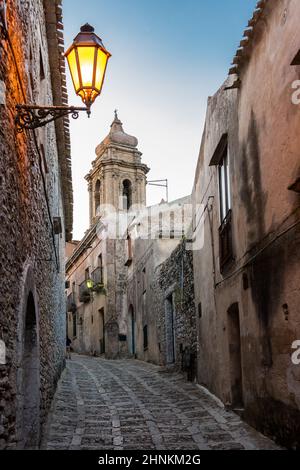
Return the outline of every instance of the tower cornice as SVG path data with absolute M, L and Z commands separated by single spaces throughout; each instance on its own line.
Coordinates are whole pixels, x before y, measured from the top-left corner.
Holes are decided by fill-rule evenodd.
M 118 160 L 113 158 L 110 159 L 102 160 L 99 164 L 94 166 L 94 167 L 85 177 L 85 178 L 88 182 L 94 179 L 94 176 L 102 170 L 100 169 L 106 170 L 110 168 L 112 172 L 115 168 L 127 169 L 138 170 L 139 170 L 145 174 L 145 175 L 149 173 L 150 169 L 146 164 L 140 163 L 130 162 L 126 162 L 122 160 Z

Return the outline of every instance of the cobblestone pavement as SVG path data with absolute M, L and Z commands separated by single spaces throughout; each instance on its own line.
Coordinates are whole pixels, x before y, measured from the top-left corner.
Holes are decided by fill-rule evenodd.
M 236 449 L 276 449 L 275 444 L 241 421 L 237 415 L 221 408 L 215 400 L 194 384 L 186 383 L 179 374 L 167 373 L 161 368 L 153 365 L 132 360 L 109 361 L 102 359 L 73 355 L 60 381 L 53 405 L 45 447 L 49 449 L 126 450 L 175 450 Z

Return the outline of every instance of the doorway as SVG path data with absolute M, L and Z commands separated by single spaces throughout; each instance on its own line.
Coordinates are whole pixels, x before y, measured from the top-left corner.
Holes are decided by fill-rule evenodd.
M 174 328 L 175 320 L 174 316 L 175 316 L 174 306 L 173 293 L 166 298 L 165 305 L 165 318 L 166 340 L 166 360 L 167 364 L 171 364 L 175 362 L 175 333 Z
M 129 341 L 128 347 L 129 345 L 129 352 L 131 355 L 135 355 L 136 353 L 136 349 L 135 330 L 135 321 L 134 310 L 132 305 L 131 304 L 129 308 L 128 323 L 129 321 L 128 328 L 129 333 L 128 337 Z
M 24 401 L 23 402 L 23 411 L 22 436 L 25 449 L 33 449 L 37 447 L 39 443 L 39 431 L 40 423 L 39 408 L 40 404 L 39 393 L 39 369 L 38 346 L 36 315 L 35 303 L 33 295 L 30 291 L 27 301 L 25 323 L 24 350 L 22 369 L 23 369 L 23 381 L 22 385 Z
M 104 308 L 102 308 L 99 310 L 100 322 L 100 354 L 105 354 L 105 321 Z
M 228 310 L 228 338 L 229 344 L 230 366 L 231 397 L 232 403 L 232 407 L 237 408 L 243 408 L 243 388 L 242 367 L 241 344 L 240 323 L 239 312 L 239 308 L 238 303 L 234 303 Z

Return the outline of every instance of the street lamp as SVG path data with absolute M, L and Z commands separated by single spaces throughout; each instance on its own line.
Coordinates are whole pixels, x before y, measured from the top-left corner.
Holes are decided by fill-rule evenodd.
M 94 29 L 90 24 L 85 24 L 81 29 L 80 33 L 76 37 L 73 43 L 65 54 L 68 62 L 76 94 L 80 96 L 82 100 L 89 110 L 96 98 L 100 95 L 102 88 L 105 76 L 108 60 L 112 55 L 105 49 L 101 39 L 94 33 Z
M 22 133 L 24 129 L 33 129 L 45 126 L 48 123 L 67 115 L 71 115 L 73 119 L 78 119 L 80 111 L 86 111 L 89 117 L 91 113 L 91 106 L 95 100 L 101 93 L 104 81 L 108 60 L 112 56 L 105 48 L 100 38 L 96 35 L 92 26 L 88 24 L 81 27 L 81 30 L 65 54 L 69 67 L 76 94 L 80 96 L 86 107 L 62 106 L 57 106 L 17 105 L 17 115 L 15 119 L 18 132 Z
M 86 281 L 86 285 L 89 290 L 92 291 L 93 291 L 94 285 L 94 281 L 91 279 L 87 279 Z

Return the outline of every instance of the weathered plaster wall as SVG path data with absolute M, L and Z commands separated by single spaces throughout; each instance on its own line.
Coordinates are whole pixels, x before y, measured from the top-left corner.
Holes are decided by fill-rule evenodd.
M 69 337 L 72 341 L 72 346 L 75 351 L 81 353 L 98 355 L 105 352 L 105 357 L 109 359 L 115 359 L 121 356 L 126 357 L 128 353 L 126 339 L 127 330 L 126 317 L 126 287 L 125 283 L 127 269 L 125 265 L 126 259 L 126 241 L 121 239 L 116 240 L 107 238 L 100 225 L 95 224 L 78 246 L 67 262 L 66 280 L 70 283 L 66 293 L 67 297 L 74 293 L 74 299 L 77 309 L 74 313 L 68 312 L 68 331 Z M 87 269 L 91 278 L 93 272 L 99 265 L 99 258 L 102 254 L 103 272 L 103 279 L 105 294 L 94 292 L 90 300 L 85 303 L 80 301 L 79 294 L 79 287 L 85 280 Z M 73 314 L 76 318 L 77 330 L 76 337 L 73 334 Z M 105 342 L 105 351 L 101 350 L 100 340 Z M 121 339 L 125 334 L 125 340 Z
M 102 317 L 101 309 L 104 309 L 104 320 L 107 321 L 107 299 L 105 295 L 94 292 L 90 301 L 86 303 L 80 302 L 79 295 L 79 287 L 85 280 L 86 270 L 89 269 L 89 277 L 91 277 L 92 273 L 99 265 L 99 256 L 102 255 L 103 267 L 107 265 L 107 255 L 105 242 L 99 238 L 93 231 L 88 239 L 84 239 L 76 248 L 80 249 L 80 245 L 84 245 L 88 247 L 87 249 L 82 251 L 81 255 L 76 257 L 75 261 L 70 264 L 71 257 L 67 263 L 66 278 L 69 283 L 69 287 L 66 291 L 67 298 L 73 294 L 73 300 L 78 310 L 67 312 L 68 324 L 68 335 L 72 342 L 72 347 L 74 351 L 85 354 L 100 354 L 100 341 L 104 337 Z M 108 283 L 107 269 L 103 269 L 103 281 L 106 288 Z M 73 334 L 73 321 L 76 321 L 76 335 Z
M 196 307 L 201 303 L 202 317 L 198 319 L 199 352 L 198 369 L 199 380 L 206 385 L 226 403 L 233 403 L 232 370 L 233 366 L 231 359 L 234 346 L 230 339 L 232 305 L 238 305 L 240 326 L 243 399 L 246 417 L 252 424 L 287 445 L 299 447 L 299 431 L 300 369 L 291 362 L 291 343 L 300 337 L 298 304 L 299 300 L 299 225 L 293 226 L 299 219 L 299 194 L 287 190 L 299 174 L 299 131 L 298 107 L 291 102 L 292 82 L 300 77 L 298 68 L 289 66 L 299 49 L 297 18 L 300 13 L 299 1 L 289 0 L 282 2 L 269 2 L 256 28 L 247 62 L 240 70 L 241 89 L 225 90 L 223 86 L 208 103 L 207 116 L 193 192 L 194 205 L 204 204 L 204 247 L 194 253 L 195 297 Z M 232 202 L 234 261 L 222 274 L 219 265 L 218 231 L 220 224 L 217 168 L 208 165 L 223 133 L 228 133 Z
M 253 47 L 251 59 L 248 66 L 241 74 L 242 85 L 239 109 L 239 136 L 241 152 L 239 196 L 243 203 L 242 217 L 247 223 L 243 234 L 244 246 L 250 248 L 263 240 L 268 241 L 281 232 L 289 230 L 256 259 L 249 274 L 253 314 L 260 327 L 261 336 L 260 357 L 265 367 L 264 383 L 267 395 L 252 401 L 250 419 L 272 434 L 276 433 L 292 445 L 294 439 L 300 446 L 300 369 L 291 363 L 291 343 L 300 337 L 300 322 L 298 308 L 300 293 L 299 247 L 300 235 L 299 225 L 293 229 L 287 230 L 300 219 L 300 194 L 287 190 L 300 172 L 298 119 L 299 107 L 292 103 L 292 83 L 299 78 L 299 67 L 289 66 L 299 49 L 297 18 L 300 13 L 299 1 L 291 0 L 268 5 L 265 20 L 261 22 L 259 33 Z M 278 422 L 284 423 L 282 431 L 278 429 Z M 255 230 L 254 225 L 255 217 L 258 222 Z M 259 80 L 260 86 L 255 85 Z

